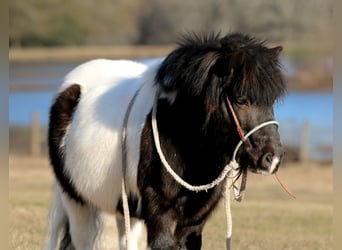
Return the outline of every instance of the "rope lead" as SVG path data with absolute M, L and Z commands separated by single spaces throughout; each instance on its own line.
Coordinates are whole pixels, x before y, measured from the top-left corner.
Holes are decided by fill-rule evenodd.
M 260 124 L 244 135 L 240 130 L 239 133 L 241 139 L 237 145 L 233 153 L 232 159 L 229 164 L 226 165 L 218 177 L 210 183 L 196 186 L 190 184 L 184 180 L 176 173 L 174 171 L 167 161 L 161 148 L 156 116 L 157 116 L 157 105 L 161 92 L 160 88 L 156 93 L 152 110 L 152 116 L 151 120 L 153 137 L 158 154 L 163 165 L 167 171 L 175 180 L 178 183 L 188 190 L 196 192 L 207 191 L 213 188 L 219 184 L 224 180 L 226 180 L 226 185 L 224 194 L 226 214 L 226 224 L 227 228 L 226 241 L 226 246 L 227 250 L 231 250 L 232 220 L 230 202 L 230 192 L 233 187 L 234 199 L 241 202 L 246 187 L 247 177 L 247 169 L 243 170 L 240 169 L 238 164 L 235 159 L 239 148 L 247 139 L 251 134 L 265 126 L 272 124 L 279 126 L 279 123 L 275 121 L 268 121 Z M 122 130 L 122 169 L 123 173 L 122 186 L 122 194 L 124 213 L 126 240 L 126 246 L 128 250 L 130 250 L 129 240 L 130 234 L 130 219 L 127 195 L 125 184 L 125 177 L 127 161 L 126 143 L 126 131 L 129 115 L 136 97 L 141 89 L 139 88 L 133 97 L 129 104 L 125 117 Z M 239 188 L 235 183 L 242 174 L 242 179 Z M 235 115 L 234 111 L 231 107 L 231 112 Z M 238 122 L 237 125 L 239 127 Z

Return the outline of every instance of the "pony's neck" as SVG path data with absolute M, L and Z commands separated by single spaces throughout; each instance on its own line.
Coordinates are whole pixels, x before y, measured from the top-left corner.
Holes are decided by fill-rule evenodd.
M 229 163 L 234 147 L 233 143 L 230 144 L 229 133 L 220 131 L 221 124 L 215 124 L 214 121 L 204 127 L 207 115 L 205 105 L 198 99 L 186 99 L 178 98 L 171 104 L 166 100 L 160 100 L 158 103 L 157 122 L 163 148 L 170 157 L 176 156 L 178 161 L 183 162 L 190 169 L 195 168 L 198 173 L 206 174 L 211 178 L 219 174 L 223 167 Z

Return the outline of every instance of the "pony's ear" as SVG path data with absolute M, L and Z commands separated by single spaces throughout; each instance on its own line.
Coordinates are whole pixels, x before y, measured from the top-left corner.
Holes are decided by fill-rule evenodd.
M 220 58 L 217 60 L 214 68 L 215 70 L 215 74 L 220 77 L 229 76 L 232 72 L 241 68 L 245 62 L 246 60 L 246 56 L 244 52 L 245 51 L 240 50 L 235 52 L 228 56 L 224 56 Z
M 229 69 L 237 69 L 241 67 L 244 63 L 246 59 L 246 56 L 244 51 L 241 50 L 239 51 L 234 52 L 230 58 L 229 63 Z
M 273 55 L 274 58 L 278 58 L 283 49 L 283 47 L 281 46 L 276 46 L 278 47 L 271 48 L 269 49 L 269 53 Z

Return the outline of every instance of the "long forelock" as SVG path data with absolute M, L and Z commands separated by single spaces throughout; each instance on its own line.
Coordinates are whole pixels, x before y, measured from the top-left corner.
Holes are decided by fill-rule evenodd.
M 248 56 L 244 66 L 241 69 L 237 77 L 233 77 L 234 83 L 233 89 L 236 95 L 245 96 L 252 102 L 258 105 L 267 106 L 273 105 L 277 101 L 281 99 L 286 92 L 286 86 L 283 78 L 281 74 L 281 66 L 277 57 L 266 56 L 266 41 L 260 41 L 250 36 L 238 33 L 233 33 L 221 38 L 219 33 L 210 33 L 197 35 L 193 33 L 187 33 L 178 43 L 181 48 L 199 48 L 202 52 L 206 50 L 212 51 L 211 56 L 206 55 L 201 62 L 200 66 L 196 72 L 188 72 L 193 76 L 192 80 L 198 83 L 214 79 L 207 79 L 208 68 L 213 65 L 209 62 L 215 60 L 219 56 L 223 56 L 220 53 L 227 53 L 226 47 L 230 47 L 227 52 L 232 53 L 242 48 L 253 51 L 254 56 Z M 211 110 L 218 108 L 218 86 L 213 86 L 206 90 L 209 100 L 207 99 L 208 108 Z M 217 49 L 221 50 L 217 54 Z M 200 73 L 206 72 L 206 75 Z
M 270 60 L 267 64 L 263 64 L 257 61 L 252 61 L 246 62 L 246 65 L 241 69 L 239 73 L 234 79 L 233 89 L 234 95 L 239 96 L 245 96 L 249 102 L 254 103 L 261 106 L 270 106 L 282 98 L 282 97 L 286 92 L 286 86 L 283 78 L 280 71 L 280 65 L 277 60 L 271 61 Z
M 280 65 L 277 56 L 270 56 L 264 41 L 260 41 L 250 36 L 238 33 L 230 34 L 224 37 L 220 37 L 220 34 L 210 33 L 197 35 L 193 33 L 186 33 L 178 43 L 179 47 L 168 56 L 161 65 L 156 76 L 156 82 L 166 91 L 184 92 L 194 96 L 204 95 L 207 108 L 210 114 L 219 108 L 223 91 L 230 90 L 235 97 L 243 96 L 256 105 L 268 106 L 272 105 L 284 95 L 286 91 L 286 87 L 283 79 L 281 73 Z M 230 70 L 228 66 L 226 67 L 229 72 L 213 76 L 210 71 L 215 62 L 220 58 L 227 58 L 228 62 L 233 54 L 241 51 L 247 55 L 242 67 L 238 69 L 234 68 L 234 76 L 230 77 Z

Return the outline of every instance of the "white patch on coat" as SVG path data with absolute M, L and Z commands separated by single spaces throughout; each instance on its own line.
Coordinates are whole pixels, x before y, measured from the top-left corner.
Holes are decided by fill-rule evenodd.
M 274 156 L 272 161 L 271 166 L 269 170 L 270 173 L 273 174 L 280 161 L 280 158 L 276 156 Z
M 61 90 L 73 83 L 81 84 L 81 96 L 65 139 L 65 170 L 70 177 L 75 187 L 81 196 L 96 206 L 108 212 L 114 213 L 119 199 L 121 195 L 122 161 L 121 157 L 122 143 L 121 133 L 124 119 L 128 106 L 136 91 L 142 86 L 132 108 L 127 127 L 127 165 L 126 178 L 128 191 L 139 196 L 139 191 L 137 185 L 137 170 L 140 154 L 140 148 L 141 132 L 145 123 L 147 114 L 151 111 L 156 90 L 154 79 L 160 61 L 153 65 L 145 72 L 146 66 L 133 62 L 125 61 L 95 60 L 78 67 L 67 76 Z

